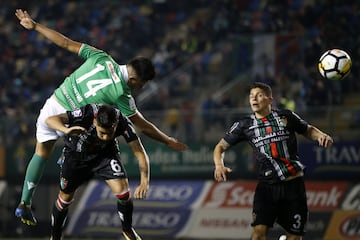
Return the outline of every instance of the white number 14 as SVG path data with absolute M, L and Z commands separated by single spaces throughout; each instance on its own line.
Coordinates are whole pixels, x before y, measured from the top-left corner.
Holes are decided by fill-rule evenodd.
M 95 96 L 97 91 L 113 83 L 113 80 L 109 78 L 105 78 L 107 79 L 99 79 L 89 80 L 86 84 L 88 90 L 84 95 L 85 98 L 87 98 L 91 96 Z M 88 72 L 85 74 L 76 79 L 76 83 L 78 84 L 80 83 L 101 71 L 105 70 L 105 68 L 103 65 L 97 64 L 95 68 L 89 72 Z M 113 67 L 111 62 L 110 62 L 106 62 L 107 65 L 111 65 L 112 69 Z

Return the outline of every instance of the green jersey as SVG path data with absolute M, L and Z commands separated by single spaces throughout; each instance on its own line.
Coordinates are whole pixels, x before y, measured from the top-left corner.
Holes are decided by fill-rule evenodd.
M 118 65 L 113 58 L 103 51 L 95 48 L 86 44 L 82 44 L 79 52 L 79 56 L 85 59 L 85 62 L 69 76 L 64 81 L 55 91 L 54 94 L 61 105 L 68 110 L 73 110 L 85 105 L 93 103 L 115 105 L 124 115 L 129 116 L 135 113 L 137 110 L 134 99 L 131 94 L 131 90 L 127 85 L 127 71 L 125 65 Z

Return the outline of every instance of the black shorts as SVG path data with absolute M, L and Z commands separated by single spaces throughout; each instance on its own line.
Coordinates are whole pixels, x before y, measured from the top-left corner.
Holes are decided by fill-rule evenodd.
M 99 178 L 104 180 L 115 179 L 120 179 L 127 178 L 127 174 L 125 169 L 120 159 L 119 154 L 115 154 L 106 156 L 100 156 L 89 161 L 83 161 L 80 154 L 74 153 L 76 154 L 65 154 L 62 164 L 60 176 L 60 188 L 63 192 L 68 194 L 73 192 L 82 184 L 93 178 Z
M 272 228 L 275 221 L 289 233 L 296 235 L 304 235 L 305 230 L 304 230 L 308 217 L 308 209 L 307 204 L 306 191 L 303 177 L 299 177 L 292 180 L 275 184 L 271 184 L 260 182 L 258 184 L 255 191 L 253 207 L 253 221 L 251 226 L 261 225 L 265 225 Z

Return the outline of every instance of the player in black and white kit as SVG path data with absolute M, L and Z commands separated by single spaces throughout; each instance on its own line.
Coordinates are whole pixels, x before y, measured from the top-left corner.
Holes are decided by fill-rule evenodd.
M 68 208 L 73 200 L 75 190 L 83 183 L 94 177 L 103 179 L 110 187 L 117 200 L 117 207 L 122 224 L 123 234 L 126 240 L 139 240 L 141 239 L 132 226 L 133 205 L 127 175 L 124 167 L 120 159 L 120 154 L 118 144 L 116 137 L 123 136 L 138 160 L 140 173 L 140 185 L 135 189 L 134 198 L 139 199 L 145 198 L 149 187 L 149 160 L 141 142 L 136 133 L 131 122 L 117 109 L 108 105 L 87 104 L 79 109 L 52 116 L 46 119 L 48 126 L 58 131 L 65 133 L 65 141 L 64 154 L 60 178 L 60 189 L 58 197 L 54 205 L 52 213 L 51 240 L 60 240 L 62 236 L 62 230 L 67 216 Z
M 308 216 L 308 211 L 306 193 L 303 176 L 305 167 L 300 161 L 298 156 L 297 141 L 296 134 L 300 134 L 311 140 L 318 142 L 320 146 L 329 147 L 334 143 L 332 138 L 315 127 L 309 124 L 292 111 L 288 110 L 277 110 L 270 108 L 273 100 L 271 87 L 266 84 L 256 82 L 250 88 L 249 102 L 253 113 L 242 118 L 235 122 L 226 134 L 218 143 L 215 147 L 213 155 L 215 166 L 214 176 L 215 180 L 219 182 L 227 180 L 227 174 L 233 170 L 224 166 L 224 159 L 225 151 L 230 147 L 242 141 L 247 141 L 253 149 L 258 173 L 258 184 L 255 191 L 253 206 L 253 220 L 252 225 L 253 229 L 252 240 L 265 240 L 268 229 L 272 227 L 275 221 L 287 231 L 287 239 L 296 240 L 300 240 L 305 232 L 305 227 Z

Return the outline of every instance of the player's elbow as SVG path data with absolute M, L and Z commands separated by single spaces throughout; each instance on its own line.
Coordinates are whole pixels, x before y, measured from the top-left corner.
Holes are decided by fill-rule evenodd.
M 63 40 L 62 44 L 61 42 L 61 47 L 71 52 L 78 54 L 79 51 L 81 47 L 81 43 L 77 42 L 65 37 Z

